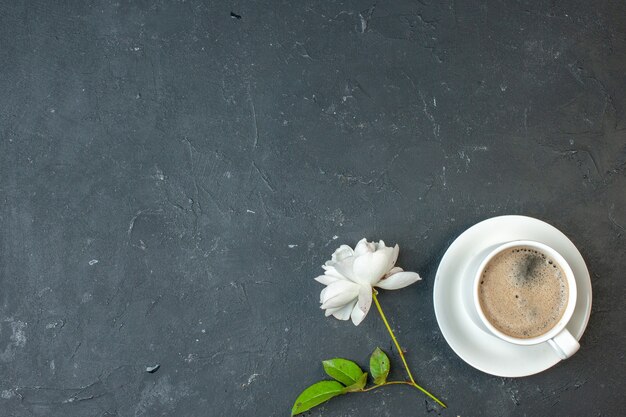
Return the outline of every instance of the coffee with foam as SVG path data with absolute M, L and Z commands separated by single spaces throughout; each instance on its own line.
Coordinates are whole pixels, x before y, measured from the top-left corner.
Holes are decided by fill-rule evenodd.
M 563 315 L 567 306 L 569 291 L 565 273 L 557 263 L 548 256 L 535 249 L 526 247 L 512 247 L 498 254 L 488 262 L 482 273 L 478 291 L 481 309 L 489 322 L 499 331 L 514 338 L 526 339 L 541 336 L 556 326 Z

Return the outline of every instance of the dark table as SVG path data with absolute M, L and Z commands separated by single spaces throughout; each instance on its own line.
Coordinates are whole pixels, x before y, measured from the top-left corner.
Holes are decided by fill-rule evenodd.
M 1 2 L 0 20 L 0 416 L 287 416 L 300 390 L 325 376 L 319 361 L 341 355 L 364 365 L 376 345 L 390 352 L 396 379 L 405 377 L 382 323 L 373 311 L 360 326 L 325 318 L 318 306 L 320 266 L 340 243 L 354 244 L 363 236 L 401 245 L 400 266 L 422 273 L 422 283 L 380 296 L 418 380 L 450 405 L 442 411 L 409 387 L 388 387 L 370 393 L 340 397 L 309 414 L 315 416 L 546 416 L 616 416 L 624 414 L 626 174 L 626 3 L 620 1 L 534 2 L 423 1 L 123 2 Z M 453 239 L 476 222 L 500 214 L 523 214 L 543 219 L 565 232 L 579 247 L 592 273 L 594 308 L 578 354 L 540 375 L 519 379 L 498 378 L 473 369 L 454 354 L 441 335 L 433 312 L 432 289 L 438 262 Z

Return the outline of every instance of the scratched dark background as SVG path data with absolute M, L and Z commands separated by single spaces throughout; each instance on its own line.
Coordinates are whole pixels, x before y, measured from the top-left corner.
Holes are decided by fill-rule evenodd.
M 450 404 L 443 412 L 411 388 L 389 387 L 375 392 L 341 397 L 311 412 L 311 416 L 387 416 L 440 414 L 444 416 L 616 416 L 624 414 L 626 174 L 626 4 L 622 1 L 328 1 L 103 1 L 0 1 L 0 416 L 286 416 L 301 389 L 325 376 L 319 361 L 339 355 L 366 365 L 369 353 L 378 345 L 391 352 L 396 377 L 403 377 L 380 318 L 372 313 L 361 326 L 324 318 L 318 306 L 320 266 L 340 243 L 354 244 L 360 237 L 381 238 L 401 246 L 400 266 L 422 273 L 425 280 L 404 290 L 381 295 L 418 380 Z M 577 355 L 540 375 L 521 379 L 505 379 L 483 374 L 459 360 L 442 338 L 433 313 L 432 290 L 437 263 L 452 240 L 473 223 L 499 214 L 524 214 L 547 220 L 568 234 L 586 258 L 592 275 L 595 307 Z

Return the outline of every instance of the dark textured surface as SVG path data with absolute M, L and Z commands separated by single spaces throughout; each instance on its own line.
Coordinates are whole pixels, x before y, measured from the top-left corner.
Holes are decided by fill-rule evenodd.
M 400 266 L 422 273 L 424 281 L 404 290 L 380 296 L 419 379 L 449 404 L 442 416 L 618 416 L 624 413 L 626 174 L 626 7 L 623 1 L 534 2 L 404 1 L 370 3 L 366 1 L 182 2 L 0 2 L 0 416 L 286 416 L 299 390 L 324 376 L 319 361 L 334 356 L 352 357 L 364 365 L 374 346 L 391 347 L 380 319 L 372 313 L 360 327 L 323 317 L 317 302 L 321 286 L 312 280 L 335 247 L 367 236 L 401 244 Z M 579 354 L 544 373 L 520 380 L 491 377 L 468 366 L 449 349 L 435 321 L 431 295 L 436 266 L 451 241 L 470 225 L 496 214 L 534 215 L 559 227 L 580 247 L 592 274 L 595 306 Z M 411 388 L 389 387 L 377 392 L 342 397 L 311 413 L 315 416 L 393 416 L 437 413 Z M 398 356 L 393 355 L 396 376 L 401 377 Z

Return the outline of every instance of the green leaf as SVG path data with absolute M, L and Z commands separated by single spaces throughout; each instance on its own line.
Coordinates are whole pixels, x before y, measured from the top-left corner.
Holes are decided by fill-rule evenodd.
M 380 385 L 385 383 L 390 369 L 390 362 L 388 357 L 381 349 L 377 347 L 370 357 L 370 371 L 376 385 Z
M 363 372 L 359 366 L 352 361 L 339 358 L 327 360 L 322 362 L 325 371 L 328 375 L 347 386 L 355 384 L 363 374 Z
M 359 379 L 355 383 L 351 385 L 346 387 L 344 390 L 346 393 L 360 391 L 364 388 L 367 382 L 368 373 L 363 373 Z
M 343 385 L 335 381 L 320 381 L 305 389 L 297 398 L 292 408 L 291 416 L 304 412 L 312 408 L 325 402 L 334 397 L 345 393 Z

